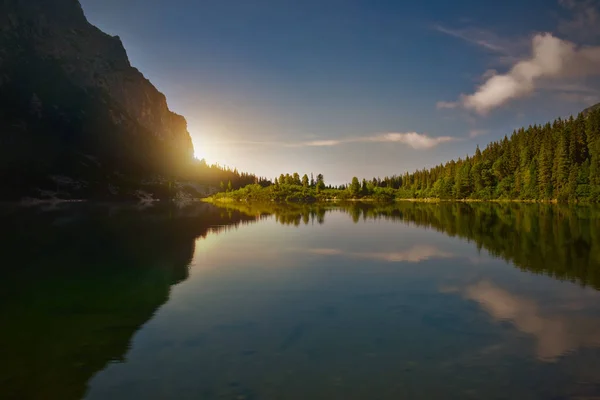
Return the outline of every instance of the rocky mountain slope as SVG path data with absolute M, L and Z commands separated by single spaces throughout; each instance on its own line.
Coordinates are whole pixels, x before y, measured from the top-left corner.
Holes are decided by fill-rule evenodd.
M 193 158 L 193 148 L 184 117 L 169 111 L 166 99 L 136 68 L 132 67 L 119 37 L 107 35 L 87 21 L 78 0 L 3 0 L 0 4 L 0 178 L 2 182 L 0 198 L 20 197 L 55 187 L 59 181 L 61 187 L 68 186 L 71 196 L 90 197 L 116 192 L 119 187 L 136 185 L 138 181 L 176 176 L 184 172 Z
M 600 103 L 598 103 L 583 110 L 582 112 L 584 116 L 588 116 L 591 112 L 595 110 L 600 109 Z

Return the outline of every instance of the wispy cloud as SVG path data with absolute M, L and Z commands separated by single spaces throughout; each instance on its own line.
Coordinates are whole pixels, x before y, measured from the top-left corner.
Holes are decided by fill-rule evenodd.
M 444 27 L 440 25 L 435 25 L 434 29 L 440 32 L 460 39 L 495 52 L 503 53 L 507 53 L 508 51 L 504 44 L 498 36 L 488 31 L 475 28 L 471 28 L 453 29 Z
M 437 101 L 436 108 L 439 109 L 454 109 L 460 106 L 460 103 L 458 102 L 439 101 L 438 103 Z
M 462 96 L 460 100 L 463 107 L 481 114 L 485 114 L 491 110 L 503 105 L 512 100 L 530 95 L 545 81 L 559 81 L 566 78 L 583 78 L 600 74 L 600 47 L 579 47 L 573 43 L 556 37 L 549 33 L 535 35 L 532 41 L 532 47 L 530 56 L 517 62 L 506 74 L 496 74 L 490 77 L 472 94 Z
M 233 146 L 237 145 L 248 146 L 264 146 L 287 147 L 330 147 L 339 146 L 352 143 L 398 143 L 406 145 L 416 150 L 425 150 L 430 149 L 439 145 L 445 143 L 461 140 L 460 138 L 449 136 L 437 136 L 433 137 L 423 133 L 411 132 L 391 132 L 387 133 L 380 133 L 368 136 L 353 137 L 338 139 L 328 139 L 312 140 L 300 142 L 257 141 L 253 140 L 227 141 L 219 142 L 214 144 L 225 146 Z
M 308 253 L 316 255 L 328 256 L 332 256 L 341 255 L 345 253 L 340 249 L 330 248 L 314 248 L 312 249 L 307 249 Z M 302 250 L 305 251 L 307 250 Z
M 457 140 L 456 138 L 447 136 L 434 137 L 430 137 L 424 134 L 421 134 L 414 132 L 408 133 L 388 133 L 379 135 L 369 138 L 364 138 L 365 141 L 376 142 L 396 142 L 405 144 L 415 149 L 427 149 L 432 148 L 440 144 Z
M 439 25 L 434 25 L 433 29 L 439 32 L 464 41 L 468 43 L 476 46 L 494 55 L 490 60 L 490 63 L 495 66 L 501 66 L 512 65 L 523 54 L 527 52 L 530 41 L 525 38 L 511 37 L 503 37 L 492 31 L 475 27 L 450 28 Z
M 558 27 L 558 31 L 573 40 L 586 41 L 594 40 L 600 37 L 600 19 L 599 2 L 596 0 L 559 0 L 560 5 L 567 10 L 569 15 L 560 19 Z
M 316 147 L 329 146 L 336 146 L 343 143 L 343 141 L 337 140 L 316 140 L 314 141 L 302 142 L 300 143 L 292 144 L 290 145 L 296 147 L 305 146 L 312 146 Z
M 226 146 L 239 145 L 273 146 L 278 147 L 290 147 L 294 148 L 301 147 L 331 147 L 354 143 L 397 143 L 406 145 L 414 149 L 421 150 L 430 149 L 444 143 L 461 140 L 460 138 L 448 136 L 443 136 L 433 137 L 428 135 L 415 132 L 406 132 L 402 133 L 394 132 L 389 133 L 381 133 L 368 136 L 354 137 L 350 137 L 338 139 L 318 139 L 307 141 L 292 142 L 278 141 L 225 141 L 214 143 L 218 145 Z
M 586 106 L 600 102 L 600 90 L 597 89 L 589 85 L 574 83 L 550 82 L 546 82 L 540 85 L 540 90 L 547 92 L 556 98 L 563 101 L 580 104 Z
M 368 136 L 326 140 L 314 140 L 302 142 L 287 143 L 283 143 L 284 146 L 293 147 L 329 147 L 342 145 L 352 143 L 398 143 L 406 145 L 414 149 L 423 150 L 435 147 L 440 144 L 458 140 L 457 138 L 448 136 L 433 137 L 415 132 L 409 132 L 401 133 L 394 132 L 390 133 L 384 133 Z
M 578 93 L 574 93 L 564 92 L 562 93 L 558 93 L 556 97 L 561 100 L 568 102 L 575 103 L 588 106 L 589 105 L 597 104 L 600 100 L 600 95 L 593 95 Z
M 488 132 L 488 130 L 474 129 L 472 129 L 469 133 L 469 137 L 472 138 L 478 137 L 479 136 L 486 135 Z

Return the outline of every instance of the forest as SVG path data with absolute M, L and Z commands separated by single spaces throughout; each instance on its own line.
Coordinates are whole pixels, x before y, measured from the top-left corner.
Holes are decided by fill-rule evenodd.
M 271 181 L 266 178 L 259 177 L 251 173 L 241 172 L 234 168 L 233 171 L 231 168 L 217 164 L 213 164 L 209 165 L 204 159 L 200 160 L 195 160 L 191 170 L 186 177 L 187 179 L 218 187 L 220 191 L 232 191 L 246 186 L 252 184 L 257 184 L 263 187 L 271 185 Z
M 336 187 L 327 186 L 321 173 L 315 179 L 305 174 L 301 178 L 298 173 L 281 175 L 272 183 L 266 179 L 238 190 L 231 186 L 223 187 L 224 192 L 216 195 L 215 200 L 295 201 L 303 202 L 333 199 L 372 199 L 377 200 L 418 199 L 561 201 L 600 202 L 600 107 L 593 107 L 579 114 L 576 118 L 559 119 L 544 125 L 535 125 L 520 129 L 498 141 L 492 142 L 482 150 L 478 146 L 473 155 L 450 161 L 432 168 L 383 178 L 361 179 L 354 177 L 350 183 Z

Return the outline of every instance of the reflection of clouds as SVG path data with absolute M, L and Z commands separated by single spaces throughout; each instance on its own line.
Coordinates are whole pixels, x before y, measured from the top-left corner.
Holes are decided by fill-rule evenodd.
M 466 298 L 476 301 L 494 318 L 498 320 L 512 322 L 519 331 L 535 336 L 537 343 L 537 356 L 544 361 L 552 361 L 563 354 L 581 347 L 593 347 L 600 346 L 600 320 L 596 318 L 572 316 L 566 313 L 555 315 L 543 315 L 539 305 L 533 300 L 518 296 L 500 288 L 487 281 L 481 281 L 466 288 L 463 293 Z
M 331 256 L 340 255 L 351 258 L 368 259 L 389 262 L 409 262 L 414 263 L 423 261 L 434 258 L 451 258 L 456 256 L 454 254 L 441 250 L 433 246 L 427 245 L 418 245 L 402 251 L 380 252 L 347 252 L 340 249 L 330 248 L 319 248 L 309 249 L 308 252 L 312 254 L 327 256 Z
M 414 263 L 423 261 L 434 258 L 451 258 L 455 256 L 452 253 L 446 252 L 432 246 L 415 246 L 407 250 L 396 252 L 394 252 L 359 253 L 355 256 L 364 258 L 373 259 L 390 262 L 412 262 Z

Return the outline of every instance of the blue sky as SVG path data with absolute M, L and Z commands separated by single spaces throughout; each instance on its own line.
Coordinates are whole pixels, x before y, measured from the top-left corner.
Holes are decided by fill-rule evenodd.
M 597 0 L 539 0 L 491 2 L 466 0 L 447 1 L 335 0 L 81 0 L 89 21 L 108 33 L 121 36 L 132 63 L 166 95 L 171 109 L 185 116 L 199 157 L 271 178 L 285 172 L 324 173 L 327 182 L 339 184 L 349 181 L 353 176 L 366 177 L 392 175 L 432 166 L 473 152 L 477 143 L 482 147 L 522 126 L 549 121 L 560 116 L 567 116 L 600 101 L 600 46 L 600 8 Z

